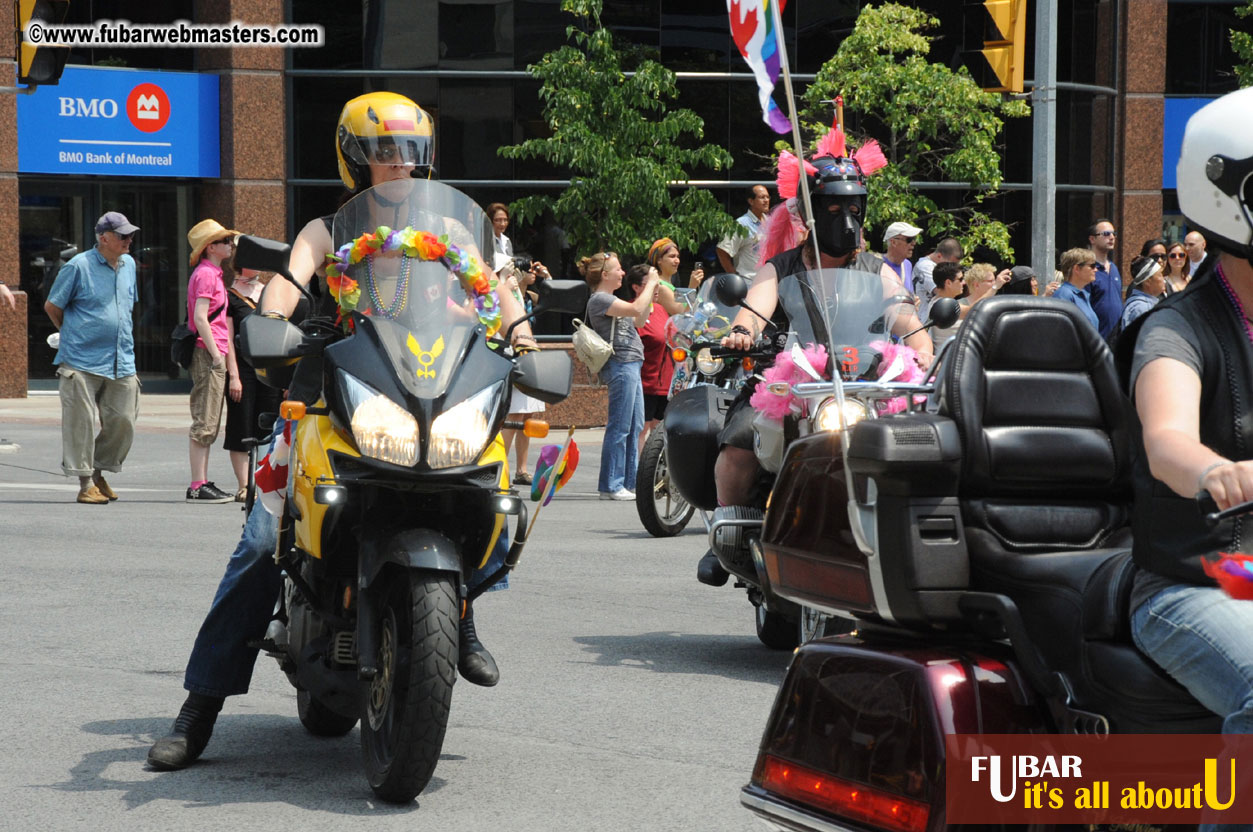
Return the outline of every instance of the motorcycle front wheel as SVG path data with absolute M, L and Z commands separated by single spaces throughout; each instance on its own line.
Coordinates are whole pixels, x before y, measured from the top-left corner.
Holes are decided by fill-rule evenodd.
M 665 453 L 665 430 L 659 426 L 653 429 L 646 442 L 638 465 L 636 498 L 637 512 L 644 527 L 653 537 L 667 537 L 676 535 L 684 529 L 694 513 L 694 507 L 681 497 L 671 485 Z
M 382 800 L 394 803 L 409 803 L 428 785 L 438 761 L 448 722 L 452 691 L 456 676 L 459 609 L 455 575 L 439 572 L 411 571 L 391 584 L 384 603 L 380 605 L 378 672 L 374 679 L 363 687 L 361 738 L 365 770 L 371 787 Z

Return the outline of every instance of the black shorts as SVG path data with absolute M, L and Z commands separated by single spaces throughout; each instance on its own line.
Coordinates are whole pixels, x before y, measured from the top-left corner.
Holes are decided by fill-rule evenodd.
M 644 393 L 643 397 L 644 401 L 644 421 L 663 421 L 668 401 L 668 397 L 664 395 Z
M 719 447 L 729 446 L 751 451 L 754 447 L 753 421 L 757 412 L 750 406 L 749 399 L 756 386 L 755 380 L 750 380 L 740 391 L 729 407 L 723 429 L 718 434 Z

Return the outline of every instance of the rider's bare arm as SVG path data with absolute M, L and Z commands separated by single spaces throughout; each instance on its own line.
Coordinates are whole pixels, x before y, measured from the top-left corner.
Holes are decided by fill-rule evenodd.
M 1253 461 L 1231 462 L 1201 443 L 1199 438 L 1201 381 L 1194 369 L 1183 362 L 1162 356 L 1146 364 L 1138 376 L 1135 386 L 1135 404 L 1143 427 L 1143 438 L 1151 473 L 1179 495 L 1190 498 L 1203 489 L 1209 491 L 1221 510 L 1253 499 Z
M 300 285 L 307 287 L 315 273 L 325 274 L 321 270 L 326 255 L 333 252 L 331 236 L 320 218 L 311 221 L 301 230 L 292 246 L 288 270 Z M 290 317 L 301 297 L 299 290 L 285 279 L 277 278 L 267 283 L 258 306 L 263 314 L 275 313 Z
M 768 318 L 773 315 L 778 301 L 778 281 L 774 264 L 766 263 L 757 272 L 745 298 L 745 304 Z M 722 345 L 734 349 L 749 350 L 760 335 L 766 323 L 755 314 L 742 306 L 732 323 L 733 329 L 738 326 L 750 334 L 737 330 L 723 338 Z

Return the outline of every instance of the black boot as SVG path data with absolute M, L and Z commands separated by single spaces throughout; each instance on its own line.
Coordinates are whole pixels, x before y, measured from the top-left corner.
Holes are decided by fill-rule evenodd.
M 496 685 L 499 680 L 499 670 L 491 654 L 477 638 L 474 624 L 472 607 L 467 603 L 459 628 L 459 653 L 458 670 L 461 676 L 470 682 L 480 686 L 489 687 Z
M 722 586 L 726 584 L 730 574 L 723 568 L 714 552 L 710 549 L 698 562 L 697 578 L 702 583 L 712 586 Z
M 150 749 L 147 760 L 153 770 L 168 771 L 183 769 L 199 758 L 210 739 L 215 722 L 224 702 L 223 698 L 190 693 L 183 705 L 173 727 L 171 735 L 159 739 Z

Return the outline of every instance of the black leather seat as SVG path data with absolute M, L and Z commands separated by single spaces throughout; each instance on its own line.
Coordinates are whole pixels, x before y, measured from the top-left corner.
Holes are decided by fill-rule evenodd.
M 1129 528 L 1131 447 L 1126 400 L 1120 390 L 1110 350 L 1073 304 L 1050 299 L 1007 297 L 982 301 L 963 323 L 939 382 L 940 413 L 954 419 L 962 439 L 960 499 L 971 568 L 971 590 L 1003 594 L 1015 601 L 1035 646 L 1051 669 L 1064 673 L 1074 690 L 1078 707 L 1107 716 L 1116 732 L 1206 732 L 1217 729 L 1217 718 L 1136 650 L 1130 638 L 1128 608 L 1133 574 Z

